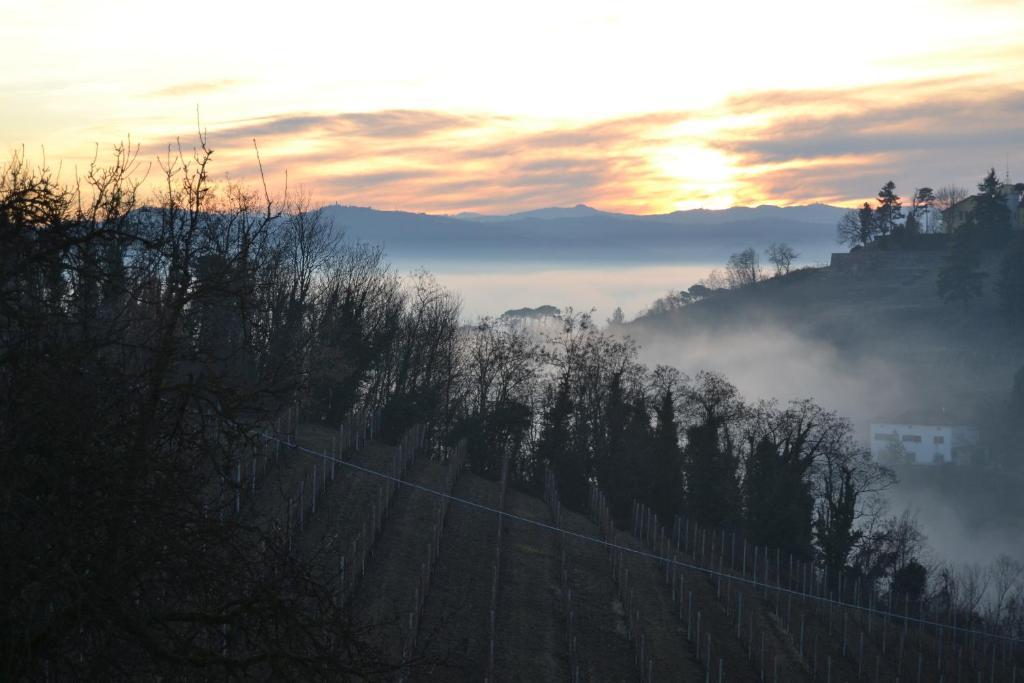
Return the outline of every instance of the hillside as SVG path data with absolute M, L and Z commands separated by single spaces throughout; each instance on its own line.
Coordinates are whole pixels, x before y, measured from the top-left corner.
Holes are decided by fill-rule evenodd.
M 858 418 L 873 417 L 872 411 L 927 410 L 961 414 L 970 412 L 987 399 L 1006 396 L 1016 369 L 1024 365 L 1024 347 L 1019 336 L 1001 321 L 993 285 L 1001 254 L 986 252 L 981 267 L 987 274 L 984 296 L 967 307 L 944 304 L 936 293 L 936 277 L 944 256 L 943 250 L 893 250 L 837 255 L 831 267 L 802 269 L 737 290 L 724 291 L 669 313 L 643 315 L 625 328 L 645 346 L 656 348 L 706 346 L 709 340 L 719 340 L 718 347 L 742 348 L 750 354 L 785 355 L 788 364 L 810 366 L 823 361 L 838 375 L 857 375 L 871 386 L 863 387 L 873 405 L 855 411 Z M 804 393 L 833 394 L 813 381 Z M 775 343 L 780 337 L 792 348 L 780 350 Z M 716 351 L 709 350 L 705 356 L 714 367 Z M 820 378 L 823 383 L 837 381 L 833 378 Z
M 418 459 L 414 432 L 397 447 L 349 439 L 340 449 L 331 430 L 300 422 L 295 430 L 295 447 L 272 448 L 261 466 L 254 460 L 253 481 L 241 514 L 279 508 L 270 501 L 286 501 L 288 520 L 281 528 L 297 541 L 294 552 L 324 559 L 324 571 L 338 576 L 352 616 L 374 649 L 408 665 L 370 678 L 426 680 L 481 680 L 493 668 L 494 681 L 815 680 L 951 680 L 954 675 L 972 680 L 1013 680 L 1022 654 L 1007 643 L 936 622 L 924 629 L 917 620 L 941 620 L 941 615 L 920 612 L 911 603 L 896 616 L 858 585 L 830 585 L 826 576 L 796 559 L 748 543 L 735 533 L 699 528 L 684 517 L 662 523 L 640 505 L 619 530 L 610 524 L 600 491 L 592 490 L 590 509 L 579 513 L 560 508 L 554 488 L 546 500 L 474 475 L 460 466 L 457 451 L 447 464 Z M 342 462 L 398 474 L 421 489 L 395 485 L 368 472 L 349 469 Z M 453 500 L 430 493 L 452 490 Z M 503 522 L 488 508 L 505 510 Z

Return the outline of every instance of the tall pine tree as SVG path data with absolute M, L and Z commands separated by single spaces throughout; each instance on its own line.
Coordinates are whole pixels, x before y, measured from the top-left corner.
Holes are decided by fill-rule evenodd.
M 890 179 L 880 190 L 878 194 L 878 205 L 875 211 L 875 221 L 878 232 L 883 236 L 891 234 L 897 227 L 899 220 L 903 217 L 901 199 L 895 192 L 895 184 Z

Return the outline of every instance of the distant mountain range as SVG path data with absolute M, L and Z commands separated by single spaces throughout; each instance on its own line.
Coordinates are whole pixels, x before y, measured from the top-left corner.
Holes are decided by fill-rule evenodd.
M 325 206 L 323 214 L 352 239 L 383 244 L 392 260 L 420 260 L 426 264 L 438 259 L 545 262 L 566 264 L 603 262 L 630 263 L 720 263 L 733 252 L 751 246 L 763 251 L 771 242 L 786 242 L 803 254 L 803 262 L 824 261 L 835 246 L 835 226 L 845 209 L 819 204 L 793 207 L 759 206 L 712 210 L 699 209 L 656 215 L 637 215 L 603 212 L 581 204 L 570 208 L 547 208 L 501 216 L 469 213 L 447 216 L 336 205 Z
M 602 211 L 582 204 L 571 207 L 552 207 L 504 215 L 490 215 L 468 212 L 456 214 L 456 219 L 480 222 L 505 222 L 530 219 L 546 220 L 572 218 L 614 217 L 686 224 L 717 224 L 741 221 L 784 217 L 788 220 L 816 223 L 836 221 L 846 209 L 823 204 L 782 207 L 771 205 L 762 205 L 755 207 L 735 207 L 718 210 L 704 209 L 682 210 L 664 214 L 628 214 Z

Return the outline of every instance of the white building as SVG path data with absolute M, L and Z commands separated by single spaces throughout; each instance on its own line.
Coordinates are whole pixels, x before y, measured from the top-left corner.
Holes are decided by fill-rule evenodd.
M 978 444 L 978 432 L 975 428 L 938 419 L 912 419 L 904 417 L 905 422 L 894 422 L 878 420 L 870 422 L 870 447 L 872 460 L 886 464 L 924 464 L 928 465 L 948 463 L 959 464 L 968 464 Z

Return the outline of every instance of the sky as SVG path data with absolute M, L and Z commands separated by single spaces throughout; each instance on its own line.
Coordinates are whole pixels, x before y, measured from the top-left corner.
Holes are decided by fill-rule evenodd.
M 420 2 L 178 2 L 0 0 L 0 154 L 24 153 L 73 175 L 129 137 L 147 165 L 178 143 L 191 151 L 200 128 L 207 132 L 217 177 L 257 180 L 256 142 L 269 185 L 302 187 L 315 201 L 439 213 L 470 211 L 501 213 L 582 202 L 606 210 L 640 213 L 759 204 L 858 203 L 891 178 L 905 196 L 916 187 L 976 183 L 990 166 L 1024 179 L 1024 2 L 1000 0 L 867 0 L 851 4 L 822 0 L 734 1 L 729 3 L 575 0 L 498 3 L 475 0 Z

